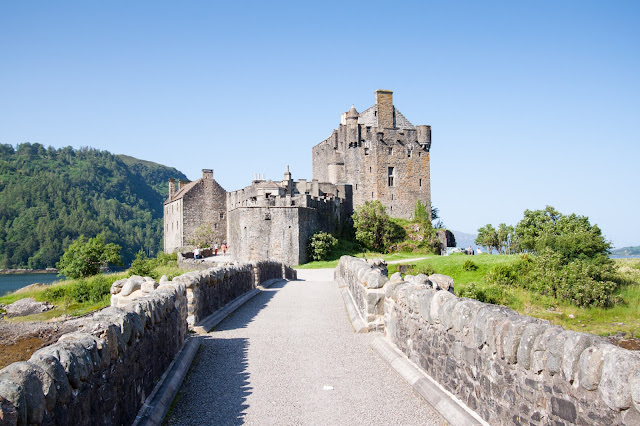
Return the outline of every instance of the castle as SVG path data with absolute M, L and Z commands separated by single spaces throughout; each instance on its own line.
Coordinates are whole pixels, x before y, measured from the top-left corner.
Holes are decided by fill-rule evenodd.
M 353 107 L 341 115 L 341 122 L 328 138 L 312 148 L 313 178 L 310 182 L 305 179 L 293 180 L 288 166 L 282 181 L 266 180 L 257 176 L 248 187 L 227 193 L 214 179 L 212 170 L 203 170 L 202 178 L 193 182 L 179 181 L 177 191 L 175 179 L 169 180 L 169 197 L 164 204 L 164 252 L 177 251 L 189 246 L 204 232 L 213 243 L 227 241 L 233 258 L 241 262 L 270 259 L 293 265 L 307 262 L 307 244 L 310 236 L 317 231 L 336 232 L 349 221 L 354 207 L 370 200 L 380 200 L 391 216 L 411 219 L 417 199 L 430 207 L 430 165 L 431 127 L 424 125 L 414 126 L 393 106 L 392 91 L 376 90 L 376 104 L 360 113 Z

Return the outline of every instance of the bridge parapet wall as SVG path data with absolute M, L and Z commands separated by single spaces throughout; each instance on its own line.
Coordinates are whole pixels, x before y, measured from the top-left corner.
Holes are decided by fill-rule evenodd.
M 384 291 L 382 288 L 388 279 L 381 269 L 369 263 L 362 259 L 348 256 L 342 256 L 334 272 L 334 280 L 342 287 L 347 287 L 354 302 L 355 306 L 363 320 L 370 330 L 382 330 L 384 326 L 383 322 L 384 308 Z
M 383 319 L 385 336 L 441 385 L 460 399 L 491 424 L 640 424 L 640 354 L 615 346 L 596 336 L 567 330 L 543 320 L 521 315 L 510 309 L 456 296 L 446 291 L 436 291 L 429 285 L 394 281 L 384 283 Z M 336 272 L 336 280 L 340 279 L 349 287 L 362 287 L 362 265 L 353 266 L 357 258 L 341 260 Z
M 296 279 L 296 270 L 277 262 L 259 262 L 255 264 L 230 265 L 186 273 L 169 281 L 164 279 L 159 283 L 148 277 L 133 276 L 116 282 L 112 287 L 112 306 L 95 313 L 86 319 L 80 331 L 63 335 L 55 344 L 36 351 L 28 362 L 16 362 L 0 370 L 0 424 L 16 425 L 29 424 L 92 424 L 98 421 L 105 424 L 132 424 L 145 401 L 182 347 L 186 337 L 188 324 L 194 324 L 239 296 L 255 288 L 255 283 L 277 278 Z
M 123 307 L 109 307 L 86 318 L 80 331 L 61 336 L 57 343 L 36 351 L 27 362 L 16 362 L 0 370 L 0 419 L 2 424 L 72 424 L 83 425 L 99 422 L 106 424 L 132 424 L 138 411 L 182 346 L 187 332 L 187 289 L 184 283 L 175 282 L 161 285 Z

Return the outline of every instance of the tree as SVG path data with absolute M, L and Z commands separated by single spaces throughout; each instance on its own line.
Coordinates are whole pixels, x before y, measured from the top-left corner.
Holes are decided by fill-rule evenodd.
M 326 260 L 331 252 L 331 251 L 338 243 L 337 239 L 328 233 L 320 231 L 313 234 L 310 238 L 308 246 L 310 257 L 314 260 Z
M 500 246 L 498 235 L 496 229 L 490 224 L 485 225 L 485 226 L 478 229 L 478 235 L 474 242 L 478 245 L 486 247 L 489 251 L 490 255 L 494 248 L 500 252 L 499 248 Z
M 105 244 L 102 235 L 98 234 L 96 237 L 88 239 L 82 235 L 72 243 L 69 246 L 59 261 L 56 265 L 61 274 L 73 279 L 95 275 L 99 272 L 101 267 L 110 264 L 121 266 L 122 264 L 120 254 L 121 246 L 111 243 Z
M 538 210 L 532 211 L 527 209 L 524 213 L 524 217 L 516 226 L 515 230 L 520 246 L 523 251 L 536 251 L 536 246 L 538 238 L 545 234 L 553 233 L 554 226 L 562 215 L 551 206 L 546 206 L 545 210 Z
M 429 218 L 429 213 L 427 210 L 426 202 L 424 205 L 418 198 L 416 205 L 414 209 L 414 216 L 413 221 L 419 223 L 425 223 L 430 221 Z
M 147 257 L 142 247 L 137 253 L 135 258 L 131 264 L 130 268 L 128 270 L 128 275 L 130 276 L 134 275 L 154 277 L 153 268 L 154 270 L 154 262 Z
M 363 244 L 366 248 L 378 251 L 386 251 L 387 247 L 392 243 L 394 234 L 394 227 L 389 216 L 386 212 L 385 208 L 379 200 L 368 201 L 356 208 L 353 215 L 354 227 L 356 231 L 356 240 Z

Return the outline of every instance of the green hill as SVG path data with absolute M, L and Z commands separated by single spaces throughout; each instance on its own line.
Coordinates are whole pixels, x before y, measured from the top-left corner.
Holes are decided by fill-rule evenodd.
M 130 262 L 140 248 L 155 254 L 162 249 L 162 204 L 167 195 L 167 178 L 187 179 L 179 170 L 154 163 L 90 148 L 76 150 L 71 147 L 56 149 L 38 144 L 23 143 L 14 148 L 10 145 L 0 144 L 0 268 L 28 268 L 37 269 L 54 266 L 67 246 L 80 235 L 91 237 L 103 232 L 106 242 L 121 244 L 124 263 Z
M 626 247 L 618 249 L 611 250 L 611 254 L 613 255 L 626 256 L 640 256 L 640 246 L 634 246 L 632 247 Z

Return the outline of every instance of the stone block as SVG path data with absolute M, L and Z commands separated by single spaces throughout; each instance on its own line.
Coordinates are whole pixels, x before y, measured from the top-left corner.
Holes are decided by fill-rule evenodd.
M 577 368 L 581 353 L 588 347 L 592 346 L 594 342 L 594 336 L 589 334 L 567 331 L 567 338 L 563 349 L 562 370 L 565 379 L 571 383 L 577 378 Z
M 600 383 L 598 388 L 600 395 L 606 404 L 612 409 L 618 411 L 626 409 L 632 405 L 631 384 L 631 376 L 640 365 L 640 356 L 636 353 L 617 347 L 605 352 Z
M 544 333 L 550 325 L 548 323 L 534 322 L 533 323 L 527 324 L 522 335 L 517 353 L 517 363 L 527 370 L 530 369 L 532 362 L 532 354 L 535 342 L 538 336 Z
M 456 297 L 448 292 L 436 292 L 431 301 L 430 314 L 432 323 L 439 324 L 440 322 L 439 311 L 440 313 L 440 307 L 447 301 Z

